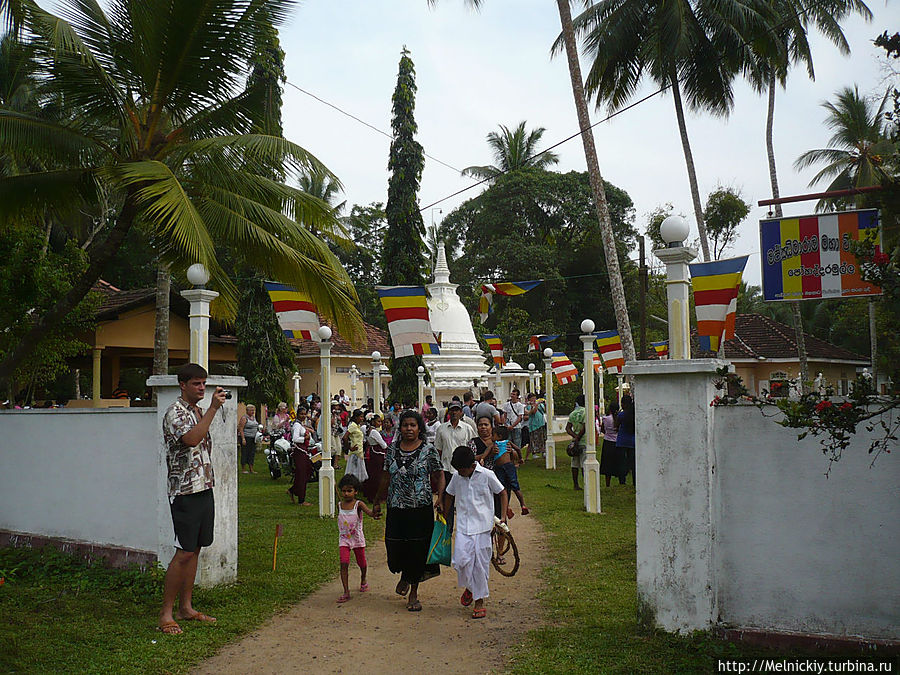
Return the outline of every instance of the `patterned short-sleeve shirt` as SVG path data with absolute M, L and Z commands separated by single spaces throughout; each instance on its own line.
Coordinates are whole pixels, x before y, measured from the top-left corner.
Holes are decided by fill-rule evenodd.
M 167 408 L 163 421 L 163 434 L 166 447 L 166 457 L 168 472 L 168 494 L 170 499 L 176 496 L 196 493 L 214 487 L 215 482 L 211 460 L 212 441 L 208 432 L 197 446 L 185 446 L 180 439 L 200 421 L 200 410 L 196 406 L 192 409 L 180 396 Z
M 430 476 L 434 471 L 443 470 L 439 454 L 432 444 L 425 442 L 414 453 L 405 453 L 399 449 L 399 440 L 389 447 L 385 458 L 384 469 L 390 476 L 387 504 L 389 508 L 418 508 L 432 505 L 432 494 Z

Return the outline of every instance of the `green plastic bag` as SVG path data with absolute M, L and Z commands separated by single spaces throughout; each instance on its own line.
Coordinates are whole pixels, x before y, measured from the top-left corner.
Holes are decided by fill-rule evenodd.
M 432 537 L 427 560 L 427 564 L 438 564 L 450 566 L 451 562 L 451 532 L 442 514 L 438 514 L 437 519 L 434 523 Z

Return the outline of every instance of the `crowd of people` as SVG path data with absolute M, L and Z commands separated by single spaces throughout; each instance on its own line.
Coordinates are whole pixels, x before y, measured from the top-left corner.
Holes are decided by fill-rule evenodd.
M 408 611 L 420 611 L 419 584 L 440 573 L 439 565 L 427 562 L 436 511 L 442 514 L 449 529 L 457 531 L 452 563 L 463 591 L 460 601 L 464 606 L 474 605 L 473 618 L 485 617 L 491 547 L 490 534 L 495 522 L 505 523 L 514 517 L 513 497 L 522 516 L 531 514 L 518 479 L 518 468 L 530 458 L 543 457 L 547 451 L 548 421 L 545 400 L 533 391 L 522 398 L 514 388 L 506 401 L 499 403 L 491 390 L 477 398 L 469 391 L 438 406 L 429 394 L 420 410 L 401 402 L 387 402 L 377 411 L 371 398 L 355 409 L 343 390 L 327 401 L 331 414 L 331 429 L 322 429 L 322 400 L 312 393 L 292 412 L 284 401 L 263 420 L 257 420 L 255 407 L 249 404 L 238 425 L 243 472 L 254 473 L 253 458 L 259 437 L 288 439 L 292 447 L 293 483 L 287 491 L 291 500 L 307 507 L 306 486 L 314 474 L 315 444 L 330 433 L 334 469 L 344 468 L 339 484 L 339 558 L 343 591 L 337 602 L 350 600 L 349 571 L 352 552 L 360 572 L 359 593 L 368 590 L 363 517 L 384 518 L 388 568 L 400 577 L 394 591 L 405 598 Z M 597 445 L 607 488 L 613 476 L 623 485 L 629 472 L 634 473 L 634 408 L 630 395 L 622 397 L 622 410 L 613 402 L 604 415 L 596 415 Z M 586 444 L 584 397 L 580 395 L 566 425 L 566 432 L 582 450 Z M 572 478 L 576 490 L 583 471 L 584 452 L 571 456 Z

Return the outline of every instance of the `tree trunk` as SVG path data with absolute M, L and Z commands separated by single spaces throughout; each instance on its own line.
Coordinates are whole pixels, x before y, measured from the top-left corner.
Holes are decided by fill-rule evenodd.
M 673 69 L 670 75 L 671 86 L 679 129 L 686 163 L 692 200 L 704 259 L 707 263 L 711 259 L 707 232 L 704 220 L 702 206 L 693 158 L 687 131 L 677 74 Z
M 584 89 L 571 13 L 568 0 L 557 0 L 574 99 L 578 118 L 587 166 L 601 233 L 618 331 L 626 360 L 634 360 L 636 355 L 615 241 L 602 177 L 599 167 Z
M 774 151 L 773 135 L 776 80 L 773 70 L 769 75 L 769 83 L 766 130 L 766 144 L 772 194 L 773 200 L 780 197 Z M 790 301 L 792 321 L 797 345 L 800 372 L 801 394 L 808 394 L 810 380 L 807 353 L 800 309 L 800 301 Z M 783 212 L 780 204 L 774 204 L 775 217 L 782 218 Z
M 88 267 L 66 295 L 37 320 L 15 348 L 9 352 L 0 364 L 0 381 L 10 377 L 19 363 L 21 363 L 60 321 L 75 308 L 88 293 L 99 278 L 111 258 L 117 253 L 133 223 L 138 210 L 129 195 L 116 223 L 104 241 L 95 243 L 90 250 Z
M 169 335 L 170 295 L 171 280 L 168 264 L 160 261 L 158 263 L 156 289 L 156 306 L 154 340 L 153 375 L 164 375 L 168 374 Z M 153 397 L 154 405 L 156 402 L 156 392 L 154 389 Z

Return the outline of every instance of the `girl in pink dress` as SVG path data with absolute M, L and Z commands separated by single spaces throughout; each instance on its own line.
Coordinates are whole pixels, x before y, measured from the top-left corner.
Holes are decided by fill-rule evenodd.
M 345 474 L 338 483 L 340 494 L 339 511 L 338 515 L 340 562 L 340 575 L 343 586 L 343 594 L 338 598 L 337 603 L 344 603 L 350 599 L 349 584 L 349 566 L 351 549 L 354 554 L 361 573 L 359 592 L 368 592 L 368 584 L 366 583 L 367 565 L 365 554 L 365 542 L 362 515 L 364 513 L 372 517 L 376 517 L 371 509 L 364 502 L 357 500 L 357 493 L 361 490 L 361 485 L 357 477 L 352 474 Z

